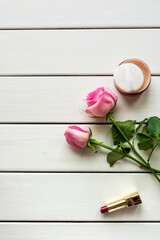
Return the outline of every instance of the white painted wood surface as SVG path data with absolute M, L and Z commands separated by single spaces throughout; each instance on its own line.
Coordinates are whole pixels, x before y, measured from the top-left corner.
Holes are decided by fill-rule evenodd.
M 74 150 L 66 144 L 63 134 L 68 123 L 87 123 L 79 126 L 87 127 L 89 123 L 104 122 L 104 120 L 90 118 L 84 113 L 85 105 L 83 99 L 89 91 L 101 86 L 110 87 L 117 95 L 119 99 L 115 113 L 115 118 L 119 120 L 132 119 L 141 120 L 147 116 L 155 115 L 160 116 L 159 103 L 160 76 L 152 76 L 152 83 L 148 90 L 141 95 L 131 98 L 120 95 L 113 86 L 113 78 L 108 76 L 79 77 L 78 75 L 111 75 L 119 63 L 125 59 L 133 57 L 144 60 L 149 66 L 153 75 L 160 75 L 160 29 L 147 29 L 160 27 L 160 0 L 129 1 L 125 0 L 58 0 L 45 0 L 0 0 L 0 124 L 0 148 L 0 171 L 6 171 L 7 173 L 0 173 L 0 239 L 7 240 L 29 240 L 36 239 L 40 240 L 85 239 L 124 239 L 159 239 L 160 231 L 160 211 L 159 202 L 160 196 L 159 185 L 151 174 L 142 173 L 143 170 L 125 160 L 120 161 L 111 169 L 106 162 L 105 150 L 101 150 L 97 155 L 87 150 Z M 99 210 L 102 205 L 137 189 L 142 197 L 143 203 L 137 207 L 107 215 L 100 214 Z M 91 124 L 94 133 L 94 137 L 111 144 L 110 133 L 110 126 Z M 159 148 L 153 155 L 152 165 L 160 169 Z M 77 75 L 68 77 L 49 77 L 49 75 Z M 120 29 L 122 28 L 148 28 L 146 29 Z M 91 30 L 83 30 L 79 28 L 96 28 Z M 55 223 L 45 223 L 45 221 L 59 221 Z M 21 122 L 35 124 L 12 124 Z M 127 223 L 127 221 L 136 221 L 136 223 Z M 23 173 L 30 170 L 34 173 Z M 18 171 L 16 174 L 8 171 Z M 61 30 L 64 28 L 72 28 L 67 30 Z M 72 223 L 68 221 L 77 221 L 77 223 Z M 101 30 L 99 28 L 110 28 Z M 27 223 L 21 221 L 32 221 Z
M 65 140 L 64 133 L 66 129 L 69 125 L 18 125 L 0 125 L 0 171 L 65 171 L 69 172 L 80 171 L 101 171 L 103 172 L 108 171 L 112 172 L 117 171 L 137 171 L 141 172 L 143 171 L 138 165 L 131 161 L 126 159 L 121 160 L 111 168 L 106 160 L 106 156 L 109 151 L 101 148 L 97 148 L 98 152 L 96 155 L 89 149 L 74 149 L 67 144 Z M 91 128 L 93 132 L 93 137 L 101 142 L 102 141 L 112 147 L 113 143 L 111 133 L 111 126 L 99 125 L 77 125 L 85 129 Z M 156 149 L 152 156 L 151 165 L 160 170 L 159 152 L 160 148 Z M 150 153 L 141 151 L 142 152 L 146 160 Z
M 138 58 L 144 60 L 150 67 L 153 74 L 160 73 L 159 63 L 160 61 L 160 29 L 147 29 L 143 30 L 139 29 L 125 30 L 109 29 L 111 30 L 44 30 L 34 31 L 30 30 L 24 31 L 15 30 L 11 31 L 0 31 L 0 74 L 108 74 L 113 73 L 118 64 L 122 61 L 128 58 Z
M 69 240 L 86 240 L 90 239 L 95 240 L 99 239 L 104 240 L 108 239 L 117 240 L 117 231 L 119 240 L 138 239 L 152 239 L 154 235 L 154 240 L 159 240 L 159 232 L 160 224 L 158 223 L 126 223 L 97 223 L 99 224 L 91 223 L 44 223 L 23 223 L 19 224 L 15 223 L 0 223 L 0 235 L 3 240 L 23 240 L 21 239 L 28 240 L 53 240 L 53 238 L 60 240 L 64 239 Z
M 160 2 L 157 0 L 142 0 L 140 1 L 136 0 L 134 1 L 120 0 L 57 0 L 59 1 L 53 0 L 27 0 L 0 0 L 0 27 L 3 28 L 27 28 L 42 27 L 50 28 L 77 27 L 139 27 L 143 26 L 147 27 L 160 26 L 159 12 L 160 10 Z
M 54 123 L 67 122 L 105 122 L 105 118 L 92 118 L 84 112 L 86 104 L 83 100 L 90 91 L 102 86 L 111 88 L 118 97 L 118 102 L 114 113 L 115 119 L 119 120 L 134 119 L 140 121 L 147 117 L 158 115 L 159 117 L 159 99 L 160 77 L 152 77 L 152 81 L 150 87 L 142 94 L 135 96 L 128 97 L 121 94 L 115 89 L 113 82 L 113 77 L 47 77 L 21 78 L 17 77 L 11 78 L 0 77 L 0 122 L 50 122 Z
M 1 194 L 0 203 L 0 220 L 18 220 L 50 221 L 116 221 L 160 221 L 160 206 L 159 201 L 160 197 L 159 184 L 151 174 L 99 174 L 61 174 L 44 174 L 34 173 L 11 174 L 1 173 L 0 176 L 0 190 Z M 117 211 L 111 214 L 100 214 L 100 207 L 106 203 L 122 197 L 137 190 L 138 190 L 144 203 L 129 209 L 125 209 L 121 211 Z

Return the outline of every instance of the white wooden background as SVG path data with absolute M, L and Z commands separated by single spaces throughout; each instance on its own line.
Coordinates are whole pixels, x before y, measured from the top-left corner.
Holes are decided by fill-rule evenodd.
M 151 115 L 160 115 L 159 104 L 160 76 L 160 0 L 137 0 L 133 1 L 123 0 L 18 0 L 0 0 L 0 7 L 0 197 L 0 239 L 5 240 L 42 240 L 82 239 L 86 240 L 123 239 L 159 239 L 160 231 L 160 186 L 150 173 L 145 172 L 127 159 L 122 160 L 111 169 L 106 162 L 106 150 L 99 150 L 99 154 L 93 154 L 89 149 L 81 150 L 72 149 L 66 144 L 63 133 L 70 123 L 86 128 L 91 127 L 95 138 L 112 145 L 110 129 L 111 125 L 104 125 L 104 119 L 97 119 L 89 118 L 84 112 L 85 106 L 83 99 L 89 91 L 101 86 L 109 87 L 115 92 L 119 99 L 115 113 L 115 118 L 119 120 L 132 119 L 140 120 Z M 152 74 L 152 82 L 147 91 L 140 95 L 131 98 L 120 95 L 116 90 L 113 84 L 112 75 L 116 66 L 123 60 L 131 57 L 143 59 L 150 66 Z M 99 208 L 107 202 L 136 190 L 140 191 L 143 203 L 136 208 L 113 213 L 109 215 L 100 215 Z M 153 155 L 152 165 L 160 169 L 159 148 Z

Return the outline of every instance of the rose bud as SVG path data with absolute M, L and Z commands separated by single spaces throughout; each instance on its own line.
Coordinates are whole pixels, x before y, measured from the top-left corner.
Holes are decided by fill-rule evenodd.
M 81 148 L 85 148 L 86 147 L 90 136 L 90 132 L 82 129 L 76 126 L 69 126 L 66 130 L 64 135 L 65 135 L 67 143 L 73 147 L 77 149 Z
M 86 110 L 86 112 L 91 114 L 94 116 L 99 117 L 103 117 L 107 115 L 113 108 L 116 102 L 117 98 L 115 94 L 110 90 L 112 89 L 102 87 L 100 88 L 98 88 L 94 91 L 88 94 L 85 100 L 87 103 L 88 107 Z

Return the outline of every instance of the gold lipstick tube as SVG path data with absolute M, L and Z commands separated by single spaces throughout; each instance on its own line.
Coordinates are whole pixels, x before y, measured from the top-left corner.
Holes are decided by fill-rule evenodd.
M 124 208 L 129 207 L 142 203 L 140 196 L 138 192 L 133 192 L 135 193 L 132 193 L 126 196 L 125 197 L 120 199 L 107 204 L 108 205 L 106 205 L 102 207 L 101 208 L 101 213 L 107 212 L 111 212 Z

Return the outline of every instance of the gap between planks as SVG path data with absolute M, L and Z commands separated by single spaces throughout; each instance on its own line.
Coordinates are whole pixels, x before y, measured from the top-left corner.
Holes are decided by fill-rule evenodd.
M 24 77 L 28 78 L 31 77 L 33 78 L 40 77 L 44 78 L 42 77 L 113 77 L 113 73 L 107 74 L 103 74 L 103 73 L 101 74 L 31 74 L 33 75 L 29 74 L 13 74 L 15 75 L 7 74 L 0 74 L 0 78 L 3 77 L 3 78 L 14 77 L 12 78 L 17 77 Z M 160 75 L 160 74 L 156 73 L 157 74 L 151 74 L 152 77 L 159 77 Z
M 18 27 L 16 28 L 17 27 L 11 28 L 0 28 L 0 30 L 5 30 L 3 31 L 8 30 L 6 31 L 11 30 L 11 31 L 14 30 L 32 30 L 34 31 L 45 30 L 49 31 L 47 30 L 100 30 L 104 29 L 109 30 L 116 29 L 114 30 L 118 29 L 122 30 L 137 29 L 160 29 L 160 26 L 154 27 L 156 26 L 145 27 L 147 26 L 143 26 L 135 27 L 137 26 L 131 27 L 126 26 L 122 27 L 100 27 L 102 26 L 97 27 L 93 27 L 87 26 L 89 27 L 60 27 L 54 28 L 50 27 L 50 28 L 45 27 L 41 28 L 43 27 L 23 28 Z
M 19 122 L 15 121 L 17 122 L 0 122 L 0 125 L 73 125 L 71 124 L 80 125 L 112 125 L 112 123 L 110 122 L 42 122 L 44 121 L 38 122 Z M 138 124 L 141 122 L 137 121 L 136 124 Z
M 8 174 L 12 173 L 19 174 L 19 173 L 24 174 L 22 173 L 27 174 L 33 174 L 31 173 L 37 174 L 41 174 L 45 173 L 50 174 L 152 174 L 152 173 L 146 170 L 145 172 L 133 171 L 53 171 L 45 170 L 47 171 L 40 170 L 36 171 L 26 170 L 27 171 L 21 170 L 23 171 L 19 170 L 10 170 L 6 171 L 1 170 L 0 173 L 1 174 L 5 173 L 5 174 L 7 173 Z
M 117 223 L 121 224 L 122 223 L 160 223 L 160 221 L 153 221 L 155 220 L 147 221 L 149 220 L 143 221 L 84 221 L 86 220 L 82 221 L 83 220 L 79 221 L 65 221 L 61 220 L 63 221 L 58 220 L 60 221 L 46 220 L 47 221 L 41 220 L 4 220 L 0 220 L 0 223 L 34 223 L 32 224 L 41 223 L 64 223 L 68 224 L 73 223 L 73 224 L 82 223 L 93 223 L 97 224 L 106 223 L 106 224 Z

